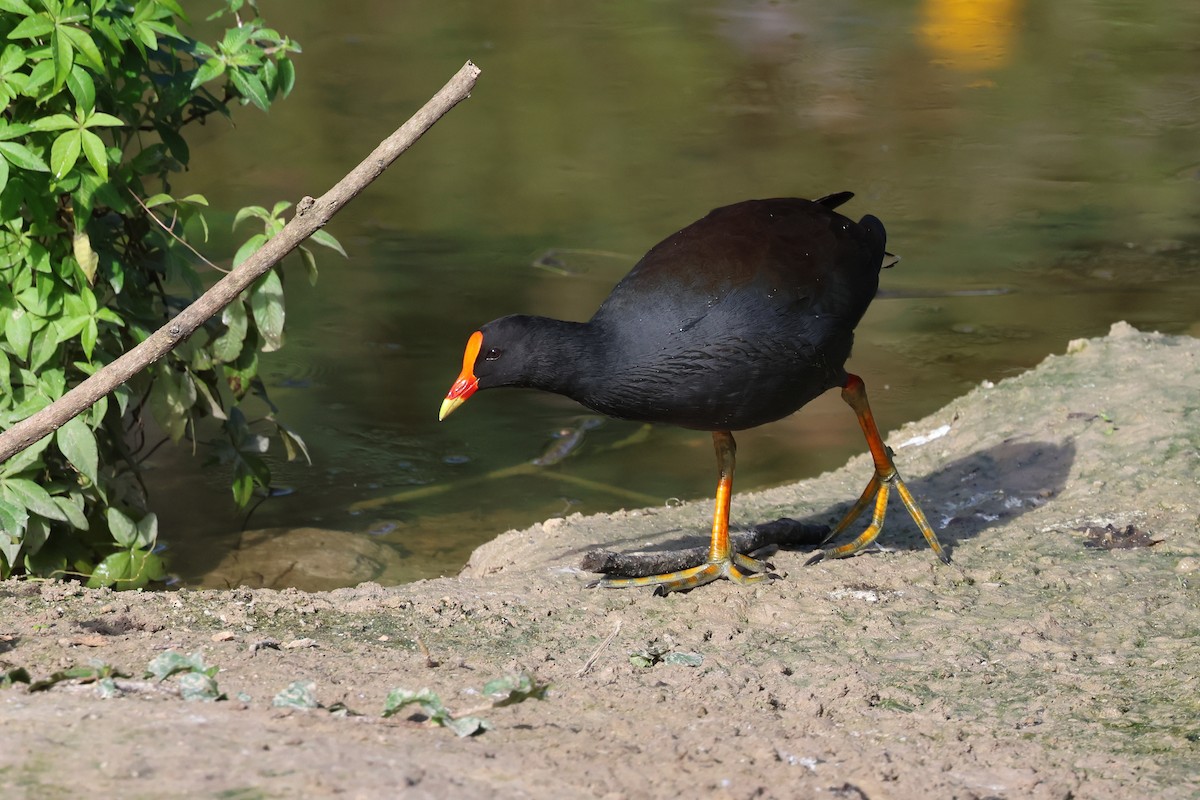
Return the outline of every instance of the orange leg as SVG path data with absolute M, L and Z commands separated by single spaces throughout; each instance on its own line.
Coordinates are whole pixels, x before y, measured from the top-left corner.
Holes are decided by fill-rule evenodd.
M 619 588 L 655 586 L 658 594 L 691 589 L 724 578 L 744 585 L 770 580 L 767 564 L 731 550 L 728 529 L 736 446 L 733 436 L 729 431 L 714 431 L 713 436 L 718 465 L 718 482 L 708 559 L 704 564 L 680 571 L 652 576 L 625 578 L 603 578 L 592 585 L 604 588 Z
M 901 478 L 892 459 L 892 451 L 884 443 L 872 415 L 862 379 L 855 375 L 850 375 L 842 390 L 842 398 L 856 413 L 874 461 L 875 472 L 860 498 L 831 533 L 827 540 L 835 538 L 850 526 L 874 500 L 874 509 L 870 525 L 854 540 L 846 544 L 819 552 L 807 562 L 811 564 L 826 558 L 843 558 L 857 553 L 875 541 L 883 526 L 890 489 L 894 486 L 909 513 L 938 558 L 948 564 L 951 559 L 943 549 L 924 515 Z

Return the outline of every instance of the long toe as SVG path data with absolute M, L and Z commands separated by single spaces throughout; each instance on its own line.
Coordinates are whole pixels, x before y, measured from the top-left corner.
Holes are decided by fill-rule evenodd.
M 655 587 L 656 594 L 664 595 L 671 592 L 689 590 L 722 579 L 728 579 L 740 585 L 749 585 L 768 581 L 778 577 L 769 571 L 770 565 L 740 554 L 736 554 L 731 558 L 710 560 L 704 564 L 681 571 L 657 575 L 629 578 L 612 578 L 606 577 L 592 583 L 588 587 L 605 588 L 616 588 Z

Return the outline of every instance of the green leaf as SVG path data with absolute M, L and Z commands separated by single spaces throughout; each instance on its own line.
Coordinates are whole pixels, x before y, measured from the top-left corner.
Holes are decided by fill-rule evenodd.
M 201 85 L 217 78 L 224 74 L 226 67 L 224 61 L 218 58 L 211 58 L 202 64 L 196 72 L 189 87 L 194 90 Z
M 97 174 L 104 180 L 108 180 L 108 158 L 105 146 L 99 137 L 91 131 L 85 130 L 80 132 L 82 148 L 85 156 Z M 90 274 L 94 276 L 95 269 L 94 265 Z M 89 283 L 93 279 L 89 277 Z
M 14 166 L 24 170 L 40 172 L 49 172 L 50 168 L 42 158 L 25 146 L 14 142 L 0 141 L 0 155 Z
M 22 0 L 0 0 L 0 10 L 7 11 L 11 13 L 27 16 L 31 16 L 35 13 L 31 7 Z
M 144 549 L 151 549 L 156 543 L 158 531 L 158 519 L 156 514 L 152 512 L 147 514 L 137 523 L 135 543 L 137 547 Z
M 7 34 L 9 39 L 37 38 L 53 32 L 55 27 L 54 23 L 45 15 L 29 15 Z
M 310 238 L 313 242 L 334 250 L 347 259 L 348 255 L 338 240 L 328 232 L 319 230 L 313 233 Z
M 170 11 L 172 15 L 179 18 L 186 23 L 188 20 L 181 5 L 175 0 L 158 0 L 158 5 Z
M 11 568 L 5 569 L 5 565 L 15 565 L 19 563 L 21 548 L 21 540 L 14 536 L 10 536 L 5 530 L 0 530 L 0 575 L 6 578 L 11 574 Z
M 0 497 L 0 539 L 5 534 L 17 541 L 18 547 L 28 523 L 28 513 L 24 506 L 4 499 Z M 13 563 L 11 557 L 9 563 Z
M 448 713 L 439 696 L 427 688 L 416 692 L 401 688 L 393 688 L 386 697 L 382 716 L 386 718 L 394 715 L 410 705 L 416 704 L 426 716 L 431 718 Z
M 235 468 L 235 473 L 231 485 L 231 489 L 234 496 L 235 503 L 238 508 L 244 508 L 249 502 L 252 497 L 255 483 L 253 475 L 240 461 Z
M 151 209 L 160 205 L 176 203 L 176 200 L 170 194 L 162 193 L 158 193 L 144 200 L 143 204 L 146 208 Z
M 32 469 L 40 469 L 44 466 L 41 457 L 53 440 L 53 435 L 47 435 L 32 445 L 0 464 L 0 475 L 8 476 L 21 474 Z M 31 408 L 30 413 L 38 409 Z
M 160 580 L 165 573 L 161 559 L 156 554 L 142 550 L 120 551 L 107 557 L 96 567 L 87 583 L 88 588 L 98 588 L 110 586 L 123 590 L 141 588 L 153 580 Z
M 4 480 L 0 490 L 5 498 L 23 506 L 28 510 L 47 518 L 59 521 L 66 521 L 67 517 L 44 488 L 31 480 L 20 478 L 9 478 Z
M 46 543 L 49 537 L 49 523 L 40 516 L 31 516 L 22 541 L 22 546 L 26 560 L 36 556 Z
M 79 126 L 77 120 L 65 114 L 60 113 L 35 119 L 29 126 L 32 131 L 50 131 L 75 129 Z
M 78 471 L 94 484 L 98 481 L 97 475 L 98 467 L 98 451 L 94 433 L 80 417 L 75 417 L 59 428 L 55 435 L 55 441 L 60 451 Z
M 177 373 L 165 362 L 160 362 L 150 394 L 150 405 L 155 418 L 175 443 L 180 441 L 186 432 L 190 419 L 190 413 L 196 399 L 194 382 L 188 373 Z
M 99 330 L 97 322 L 94 318 L 90 318 L 83 329 L 80 334 L 80 342 L 84 351 L 85 358 L 90 362 L 92 358 L 96 342 L 99 335 Z
M 154 32 L 160 36 L 165 36 L 169 38 L 173 38 L 183 42 L 187 42 L 187 37 L 183 36 L 174 26 L 151 20 L 146 20 L 138 26 Z M 159 0 L 160 5 L 164 4 L 164 0 Z
M 181 698 L 186 701 L 204 701 L 209 702 L 223 700 L 227 697 L 220 691 L 215 678 L 202 672 L 193 671 L 182 674 L 178 680 Z
M 703 664 L 703 655 L 695 652 L 672 652 L 663 657 L 663 663 L 671 665 L 693 667 L 697 667 Z
M 0 158 L 0 192 L 2 192 L 8 181 L 9 173 L 9 164 L 7 160 L 3 158 Z
M 247 260 L 267 241 L 267 235 L 260 233 L 252 236 L 236 251 L 232 261 L 232 267 L 235 269 Z
M 30 97 L 41 98 L 45 93 L 45 87 L 51 85 L 54 75 L 54 64 L 52 60 L 46 59 L 35 64 L 29 75 L 23 94 Z
M 244 302 L 240 298 L 235 300 L 225 308 L 222 314 L 222 322 L 227 326 L 225 332 L 213 341 L 212 347 L 214 356 L 219 361 L 229 363 L 236 361 L 241 353 L 248 328 L 248 318 Z
M 285 56 L 280 56 L 277 60 L 277 65 L 278 71 L 276 79 L 276 89 L 285 97 L 291 93 L 295 83 L 295 71 L 294 62 L 289 58 Z
M 71 130 L 60 135 L 55 141 L 51 150 L 50 166 L 56 177 L 61 178 L 73 168 L 79 157 L 82 145 L 82 130 Z
M 67 26 L 55 26 L 54 32 L 51 39 L 51 47 L 53 52 L 54 74 L 54 85 L 57 91 L 64 84 L 74 63 L 74 48 L 69 37 L 63 33 Z
M 52 498 L 55 503 L 59 508 L 65 520 L 77 530 L 89 530 L 89 522 L 83 510 L 84 504 L 82 495 L 74 493 L 68 496 L 57 495 Z
M 67 85 L 68 89 L 76 101 L 78 109 L 85 114 L 89 113 L 94 109 L 96 96 L 94 81 L 89 72 L 79 66 L 74 66 L 67 79 Z
M 108 127 L 121 127 L 125 125 L 125 122 L 116 116 L 102 112 L 98 112 L 89 116 L 86 121 L 84 127 L 88 128 L 101 126 Z
M 223 51 L 227 53 L 233 53 L 239 50 L 246 44 L 255 31 L 255 26 L 246 24 L 228 30 L 220 44 Z
M 307 709 L 313 709 L 321 707 L 315 696 L 315 683 L 311 681 L 295 681 L 275 696 L 272 701 L 272 706 L 277 707 Z
M 23 361 L 27 359 L 32 336 L 32 316 L 22 307 L 18 307 L 7 321 L 5 332 L 8 343 L 16 357 Z
M 247 219 L 256 218 L 261 220 L 265 223 L 269 223 L 271 219 L 270 213 L 262 206 L 247 206 L 240 209 L 236 214 L 232 224 L 232 228 L 236 229 L 239 224 Z
M 59 334 L 60 323 L 56 320 L 51 322 L 34 334 L 28 361 L 30 369 L 38 371 L 54 357 L 60 340 Z
M 545 694 L 550 685 L 539 682 L 528 673 L 523 672 L 515 676 L 508 676 L 488 682 L 483 688 L 483 694 L 490 699 L 495 707 L 500 707 L 516 704 L 531 698 L 541 700 L 545 699 Z
M 257 280 L 253 285 L 250 296 L 250 303 L 256 325 L 263 341 L 262 352 L 271 352 L 282 348 L 285 319 L 283 289 L 278 273 L 272 269 Z
M 319 275 L 315 257 L 310 249 L 302 245 L 299 247 L 301 260 L 305 268 L 306 274 L 309 280 L 310 286 L 316 286 Z
M 131 571 L 131 554 L 127 550 L 109 556 L 96 566 L 86 585 L 90 588 L 100 588 L 112 586 L 123 579 L 127 579 Z
M 110 506 L 105 513 L 110 533 L 117 544 L 125 548 L 132 549 L 135 545 L 137 537 L 137 527 L 131 518 L 118 509 Z
M 106 66 L 100 52 L 92 38 L 85 30 L 67 25 L 60 25 L 57 33 L 65 37 L 88 65 L 101 74 L 105 72 Z
M 256 75 L 239 69 L 229 71 L 229 78 L 241 95 L 263 111 L 269 110 L 270 101 L 263 83 Z
M 98 661 L 89 666 L 74 667 L 52 673 L 49 678 L 36 681 L 30 684 L 28 691 L 32 693 L 46 690 L 52 688 L 59 683 L 70 681 L 91 682 L 113 677 L 130 677 L 117 671 L 110 665 Z
M 186 141 L 178 132 L 166 125 L 160 124 L 155 126 L 156 131 L 169 152 L 170 156 L 184 166 L 190 161 L 190 151 Z
M 24 50 L 18 45 L 14 43 L 8 45 L 0 54 L 0 74 L 11 73 L 26 63 L 26 58 Z M 0 0 L 1 5 L 4 0 Z
M 99 428 L 102 424 L 108 408 L 109 396 L 104 396 L 99 399 L 87 413 L 89 427 L 95 429 Z M 77 364 L 83 374 L 89 374 L 86 368 L 92 365 Z
M 157 32 L 151 27 L 144 22 L 138 22 L 134 28 L 135 32 L 147 50 L 152 51 L 158 50 L 158 43 Z
M 202 653 L 197 652 L 189 656 L 181 654 L 172 650 L 167 650 L 155 657 L 148 665 L 145 674 L 145 678 L 156 678 L 159 682 L 177 673 L 196 672 L 204 674 L 210 669 L 204 664 Z

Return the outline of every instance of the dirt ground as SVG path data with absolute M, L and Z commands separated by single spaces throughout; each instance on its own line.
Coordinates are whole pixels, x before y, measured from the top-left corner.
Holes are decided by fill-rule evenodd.
M 23 668 L 36 680 L 97 659 L 131 676 L 105 684 L 64 681 L 34 693 L 22 682 L 0 691 L 0 795 L 6 799 L 104 796 L 169 798 L 380 797 L 1047 798 L 1200 798 L 1200 340 L 1140 333 L 1119 323 L 1106 338 L 1078 342 L 1025 375 L 978 388 L 937 413 L 889 435 L 900 467 L 955 561 L 938 564 L 900 507 L 892 507 L 879 549 L 856 558 L 804 567 L 807 553 L 784 550 L 771 559 L 785 579 L 750 588 L 721 583 L 661 599 L 645 591 L 586 590 L 578 558 L 593 546 L 629 549 L 703 542 L 709 503 L 558 520 L 504 535 L 479 550 L 461 576 L 389 588 L 371 584 L 323 593 L 259 590 L 114 593 L 58 583 L 0 583 L 0 674 Z M 399 715 L 381 717 L 388 690 L 430 688 L 455 712 L 480 704 L 483 683 L 525 670 L 551 685 L 545 698 L 479 712 L 494 728 L 468 739 Z M 787 516 L 822 523 L 835 521 L 870 477 L 866 456 L 812 481 L 735 498 L 734 515 L 742 525 Z M 178 676 L 159 683 L 142 677 L 148 663 L 166 650 L 201 654 L 228 700 L 184 701 Z M 319 709 L 274 708 L 271 699 L 295 681 L 311 681 Z M 904 444 L 944 427 L 948 432 L 923 444 Z

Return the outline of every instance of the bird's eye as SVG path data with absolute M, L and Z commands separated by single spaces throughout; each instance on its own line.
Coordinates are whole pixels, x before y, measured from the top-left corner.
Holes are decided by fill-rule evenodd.
M 493 361 L 497 360 L 501 357 L 502 353 L 501 349 L 494 348 L 490 348 L 485 354 L 485 361 Z

